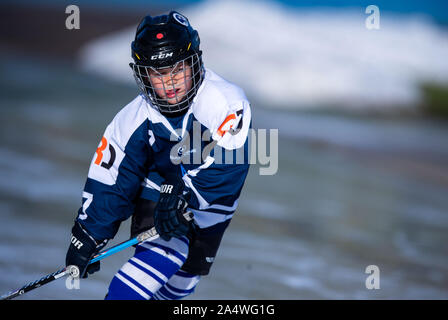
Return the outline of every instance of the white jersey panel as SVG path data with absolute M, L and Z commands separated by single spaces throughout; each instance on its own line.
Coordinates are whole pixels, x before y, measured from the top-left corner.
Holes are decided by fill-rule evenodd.
M 118 169 L 125 155 L 125 147 L 134 131 L 148 118 L 148 113 L 146 105 L 142 97 L 138 96 L 126 106 L 118 113 L 107 127 L 96 152 L 91 162 L 89 170 L 88 177 L 95 180 L 108 185 L 115 184 L 118 174 Z
M 209 129 L 214 140 L 219 141 L 218 145 L 228 149 L 233 149 L 241 147 L 245 143 L 251 119 L 250 105 L 242 89 L 222 78 L 208 68 L 206 71 L 204 81 L 200 88 L 192 106 L 193 113 L 196 119 Z M 243 121 L 240 129 L 236 135 L 228 134 L 229 129 L 235 129 L 239 126 L 241 121 Z

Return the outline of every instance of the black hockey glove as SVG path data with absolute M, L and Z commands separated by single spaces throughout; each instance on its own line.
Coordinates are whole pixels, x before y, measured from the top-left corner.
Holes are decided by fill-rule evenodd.
M 158 233 L 163 240 L 168 241 L 173 237 L 179 238 L 188 234 L 192 225 L 190 222 L 192 218 L 184 216 L 185 210 L 188 204 L 183 193 L 185 187 L 182 179 L 178 176 L 170 175 L 162 184 L 160 190 L 160 197 L 154 212 L 154 224 Z
M 107 240 L 99 242 L 89 235 L 85 229 L 76 221 L 72 229 L 71 239 L 71 243 L 68 250 L 66 257 L 66 266 L 73 265 L 77 266 L 79 269 L 81 279 L 82 278 L 87 278 L 88 274 L 92 274 L 100 270 L 100 260 L 90 265 L 89 266 L 89 262 L 95 254 L 105 246 L 107 242 Z

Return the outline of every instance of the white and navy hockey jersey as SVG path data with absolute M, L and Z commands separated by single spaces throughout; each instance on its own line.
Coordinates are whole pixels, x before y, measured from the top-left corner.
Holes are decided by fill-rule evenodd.
M 177 173 L 181 175 L 191 195 L 188 210 L 193 211 L 196 224 L 201 228 L 207 228 L 228 221 L 236 210 L 239 196 L 245 181 L 249 169 L 248 148 L 248 137 L 251 124 L 251 112 L 249 103 L 243 91 L 238 87 L 220 77 L 209 69 L 206 69 L 204 79 L 192 104 L 187 113 L 176 121 L 165 117 L 141 94 L 120 111 L 108 126 L 92 159 L 83 194 L 83 202 L 76 219 L 98 240 L 114 238 L 121 222 L 129 218 L 134 213 L 135 201 L 139 196 L 157 202 L 160 187 L 164 173 Z M 212 149 L 209 144 L 212 140 L 218 143 Z

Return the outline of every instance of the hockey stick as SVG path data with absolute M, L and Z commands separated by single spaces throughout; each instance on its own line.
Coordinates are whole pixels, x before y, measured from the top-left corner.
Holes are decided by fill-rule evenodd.
M 9 300 L 21 295 L 32 290 L 40 287 L 64 276 L 69 275 L 75 278 L 79 277 L 80 272 L 77 266 L 72 265 L 63 268 L 53 273 L 47 275 L 38 280 L 31 282 L 16 290 L 6 294 L 0 297 L 0 300 Z M 100 252 L 93 257 L 88 263 L 91 264 L 101 260 L 111 255 L 144 241 L 152 241 L 158 238 L 159 236 L 154 226 L 150 229 L 139 234 L 135 237 Z M 184 213 L 184 217 L 190 222 L 193 218 L 193 214 L 189 211 Z

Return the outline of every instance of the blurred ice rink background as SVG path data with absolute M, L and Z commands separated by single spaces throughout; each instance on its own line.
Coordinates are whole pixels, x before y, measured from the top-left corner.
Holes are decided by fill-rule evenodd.
M 264 129 L 278 129 L 278 169 L 275 175 L 260 176 L 260 163 L 252 167 L 240 200 L 239 208 L 225 236 L 210 275 L 203 279 L 190 299 L 448 299 L 448 51 L 448 5 L 442 1 L 298 1 L 288 0 L 244 1 L 166 1 L 162 4 L 149 1 L 77 1 L 81 14 L 80 30 L 65 30 L 65 8 L 71 2 L 46 0 L 38 3 L 21 0 L 0 5 L 0 252 L 0 295 L 59 269 L 64 263 L 72 222 L 81 203 L 81 194 L 91 159 L 106 126 L 117 112 L 138 93 L 128 64 L 131 60 L 129 47 L 138 23 L 145 14 L 160 14 L 175 9 L 186 15 L 199 33 L 206 66 L 241 86 L 252 103 L 253 127 Z M 20 299 L 102 299 L 114 274 L 133 252 L 128 250 L 103 260 L 102 271 L 81 282 L 81 290 L 67 290 L 61 279 L 27 294 Z M 366 29 L 366 7 L 372 3 L 380 9 L 380 30 Z M 380 268 L 380 290 L 368 290 L 365 284 L 369 264 Z M 113 244 L 129 237 L 129 222 L 124 222 Z

